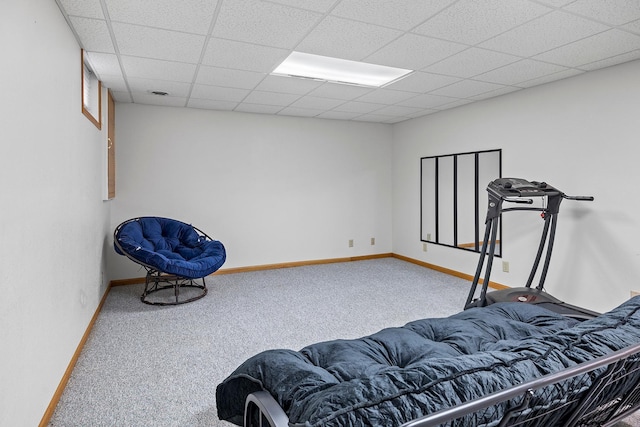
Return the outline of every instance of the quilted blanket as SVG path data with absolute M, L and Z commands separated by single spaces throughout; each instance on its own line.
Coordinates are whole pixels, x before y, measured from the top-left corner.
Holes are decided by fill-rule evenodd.
M 636 297 L 617 308 L 596 318 L 581 323 L 534 305 L 518 303 L 498 303 L 487 307 L 470 309 L 449 317 L 417 320 L 402 327 L 388 328 L 369 336 L 353 340 L 337 340 L 314 344 L 297 351 L 282 349 L 265 351 L 247 360 L 216 388 L 218 417 L 241 426 L 245 399 L 249 393 L 265 390 L 272 394 L 287 414 L 292 426 L 396 426 L 411 420 L 571 366 L 640 342 L 640 297 Z M 476 420 L 477 425 L 492 425 L 491 420 Z M 556 398 L 564 399 L 562 389 Z

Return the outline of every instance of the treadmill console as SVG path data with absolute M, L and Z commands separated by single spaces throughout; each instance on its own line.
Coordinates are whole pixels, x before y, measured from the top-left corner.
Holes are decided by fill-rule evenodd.
M 562 193 L 553 187 L 543 182 L 529 181 L 519 178 L 499 178 L 489 183 L 487 190 L 500 198 L 519 197 L 538 197 L 554 195 L 558 195 Z

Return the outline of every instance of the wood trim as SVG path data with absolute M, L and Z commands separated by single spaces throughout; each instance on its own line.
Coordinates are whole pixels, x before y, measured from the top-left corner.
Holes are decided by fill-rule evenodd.
M 104 294 L 80 341 L 64 374 L 40 422 L 38 427 L 46 427 L 49 423 L 51 419 L 69 380 L 75 366 L 92 330 L 94 325 L 110 291 L 111 285 L 108 285 L 107 289 Z
M 82 114 L 86 116 L 100 131 L 102 127 L 101 117 L 102 119 L 102 85 L 100 80 L 98 80 L 98 118 L 94 117 L 90 111 L 85 108 L 84 101 L 85 86 L 84 83 L 84 72 L 85 68 L 84 55 L 84 51 L 85 50 L 81 49 L 81 106 Z
M 392 257 L 392 253 L 384 253 L 382 254 L 368 255 L 362 256 L 339 258 L 305 261 L 260 265 L 255 266 L 221 269 L 214 273 L 212 275 L 221 274 L 230 274 L 265 270 L 296 267 L 302 266 L 346 262 L 367 260 Z
M 397 254 L 393 254 L 392 257 L 399 259 L 409 262 L 447 274 L 467 280 L 473 281 L 474 276 L 454 270 L 432 264 Z M 496 282 L 490 281 L 488 286 L 495 289 L 503 289 L 510 287 Z M 482 284 L 484 279 L 480 278 L 479 283 Z
M 472 242 L 468 243 L 460 243 L 456 246 L 458 247 L 465 248 L 474 248 L 476 247 L 476 243 Z M 477 245 L 480 248 L 482 248 L 483 242 L 481 241 L 482 242 L 478 242 Z M 500 240 L 496 240 L 496 244 L 498 245 L 500 244 Z
M 220 269 L 211 275 L 231 274 L 275 269 L 296 267 L 303 266 L 345 262 L 392 257 L 393 253 L 382 253 L 384 254 L 379 254 L 351 257 L 337 258 L 317 260 L 290 262 L 285 263 L 269 264 L 243 267 Z M 112 280 L 109 286 L 119 286 L 145 283 L 145 277 L 137 277 L 135 278 Z
M 115 133 L 115 103 L 110 90 L 107 90 L 107 194 L 108 199 L 112 199 L 115 198 L 116 192 L 116 182 L 115 171 L 116 173 L 115 164 L 116 160 L 115 153 L 116 148 Z
M 383 254 L 366 255 L 362 256 L 338 258 L 304 261 L 259 265 L 233 268 L 221 269 L 211 275 L 231 274 L 283 268 L 287 268 L 311 265 L 356 261 L 392 257 L 447 274 L 473 282 L 473 276 L 468 274 L 436 265 L 393 253 L 381 253 Z M 109 286 L 119 286 L 145 283 L 145 276 L 135 278 L 112 280 Z M 496 289 L 504 289 L 509 287 L 507 286 L 490 280 L 489 287 Z M 479 283 L 483 283 L 482 278 Z

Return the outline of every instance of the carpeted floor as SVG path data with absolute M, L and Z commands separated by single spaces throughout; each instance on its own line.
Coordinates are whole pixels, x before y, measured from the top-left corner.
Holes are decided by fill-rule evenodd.
M 215 407 L 215 387 L 247 358 L 260 351 L 272 348 L 298 349 L 315 342 L 339 338 L 354 338 L 370 334 L 386 327 L 399 326 L 416 319 L 428 317 L 443 317 L 461 311 L 469 288 L 470 282 L 392 258 L 213 276 L 207 280 L 209 295 L 195 302 L 175 307 L 155 307 L 140 303 L 141 285 L 123 286 L 112 288 L 49 425 L 58 427 L 87 426 L 116 426 L 211 427 L 232 425 L 218 420 Z M 640 426 L 631 418 L 618 427 Z
M 314 342 L 338 338 L 354 338 L 424 317 L 443 317 L 461 310 L 467 295 L 469 282 L 392 258 L 375 260 L 341 263 L 215 276 L 207 280 L 209 292 L 205 298 L 182 306 L 158 307 L 142 304 L 139 299 L 143 287 L 137 285 L 112 288 L 51 421 L 50 426 L 231 426 L 218 420 L 215 407 L 215 387 L 248 357 L 262 350 L 273 348 L 299 349 Z

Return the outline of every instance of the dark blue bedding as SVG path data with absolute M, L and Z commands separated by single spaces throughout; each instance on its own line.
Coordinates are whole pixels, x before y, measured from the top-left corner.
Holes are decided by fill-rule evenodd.
M 518 303 L 501 303 L 482 308 L 473 308 L 447 318 L 424 319 L 412 322 L 402 327 L 385 329 L 370 336 L 354 340 L 338 340 L 313 344 L 297 352 L 290 350 L 269 350 L 247 360 L 216 388 L 218 418 L 241 425 L 245 399 L 249 393 L 265 389 L 272 394 L 287 414 L 292 426 L 396 426 L 411 420 L 565 368 L 640 342 L 640 297 L 636 297 L 608 313 L 581 323 L 534 305 Z M 476 425 L 493 425 L 490 421 L 475 420 Z M 556 399 L 565 399 L 564 391 L 559 389 Z M 584 390 L 590 385 L 587 378 L 583 386 Z
M 124 252 L 133 258 L 164 273 L 171 274 L 191 279 L 202 278 L 218 270 L 226 260 L 226 252 L 222 243 L 216 240 L 209 240 L 202 236 L 190 225 L 176 220 L 159 217 L 141 217 L 135 220 L 124 223 L 115 236 Z M 118 253 L 122 253 L 116 244 L 115 249 Z

